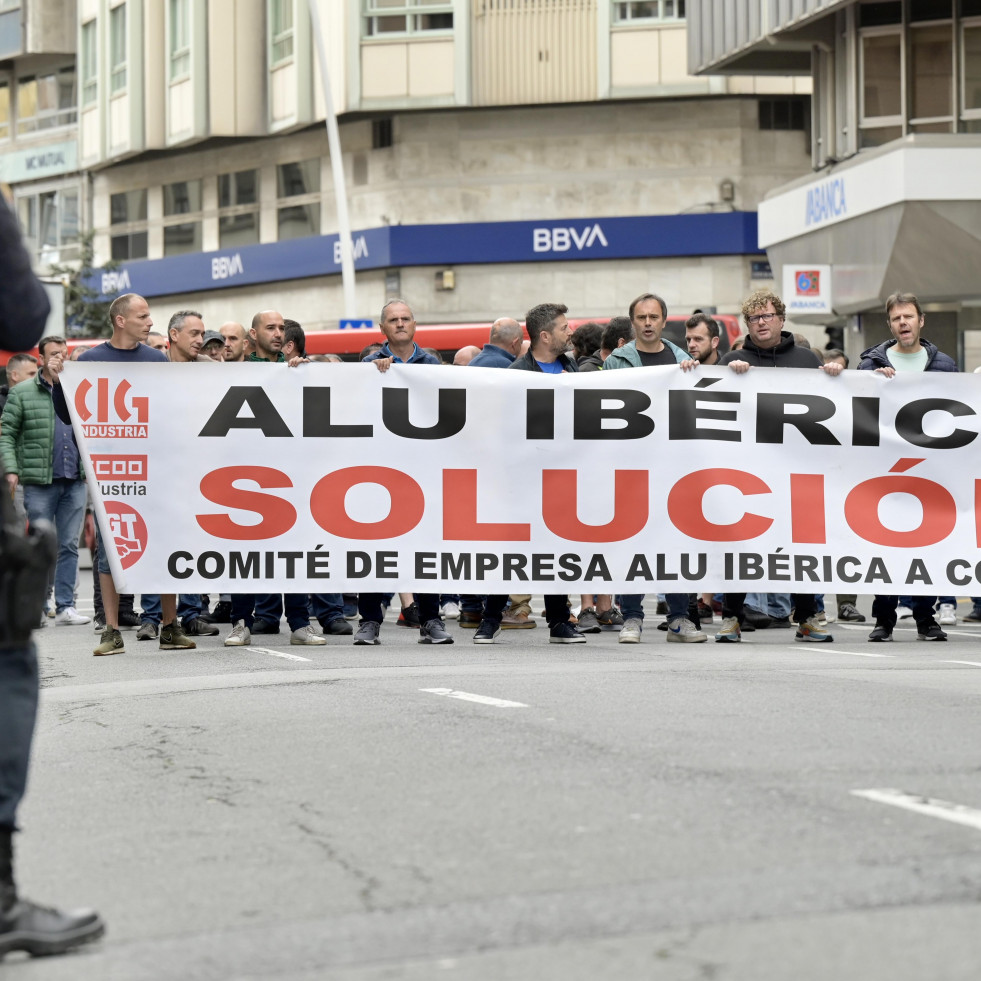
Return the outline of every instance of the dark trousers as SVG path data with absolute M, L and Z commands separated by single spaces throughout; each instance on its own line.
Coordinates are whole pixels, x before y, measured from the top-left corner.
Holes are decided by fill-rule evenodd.
M 33 642 L 23 646 L 0 649 L 0 828 L 11 830 L 15 828 L 16 812 L 26 788 L 30 752 L 38 704 L 39 677 L 36 653 Z
M 358 610 L 362 621 L 369 621 L 381 624 L 384 619 L 383 600 L 383 594 L 362 593 L 358 595 Z M 422 594 L 416 593 L 412 595 L 418 607 L 421 624 L 425 624 L 430 620 L 439 618 L 439 594 Z
M 815 594 L 791 594 L 791 601 L 794 608 L 794 621 L 800 624 L 816 614 Z M 726 593 L 723 598 L 723 618 L 736 617 L 742 622 L 743 616 L 743 608 L 746 597 L 745 593 L 734 594 Z
M 897 622 L 897 609 L 899 602 L 899 596 L 886 596 L 876 594 L 873 599 L 872 614 L 877 624 L 882 624 L 890 629 L 894 628 Z M 917 625 L 933 623 L 934 606 L 937 600 L 937 596 L 913 596 L 912 603 L 913 616 Z

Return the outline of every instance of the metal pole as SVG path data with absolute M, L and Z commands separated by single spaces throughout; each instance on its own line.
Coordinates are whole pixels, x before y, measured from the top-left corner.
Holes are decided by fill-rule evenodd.
M 351 230 L 339 133 L 330 84 L 326 53 L 319 15 L 317 0 L 308 0 L 308 4 L 322 82 L 325 105 L 328 145 L 335 193 L 337 222 L 341 248 L 341 268 L 345 317 L 351 319 L 358 317 L 355 290 L 355 274 Z

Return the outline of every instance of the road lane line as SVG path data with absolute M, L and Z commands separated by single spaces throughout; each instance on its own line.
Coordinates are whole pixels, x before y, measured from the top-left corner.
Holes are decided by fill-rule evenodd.
M 309 662 L 311 659 L 300 656 L 294 654 L 276 650 L 250 646 L 245 648 L 245 650 L 256 653 L 264 654 L 285 659 L 296 661 Z
M 939 663 L 947 663 L 954 664 L 967 665 L 981 668 L 981 662 L 977 662 L 958 660 L 944 660 Z
M 850 794 L 875 802 L 903 809 L 981 830 L 981 810 L 939 799 L 925 797 L 900 790 L 888 789 L 851 790 Z
M 443 688 L 426 688 L 419 691 L 442 696 L 505 708 L 530 707 L 523 703 Z
M 824 653 L 830 653 L 843 654 L 853 656 L 877 658 L 893 658 L 898 655 L 880 653 L 847 651 L 836 649 L 825 649 L 818 651 Z

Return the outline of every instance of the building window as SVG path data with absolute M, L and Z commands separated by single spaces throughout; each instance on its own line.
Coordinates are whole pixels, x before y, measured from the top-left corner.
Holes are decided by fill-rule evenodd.
M 965 117 L 969 118 L 981 116 L 981 21 L 963 24 L 962 35 L 962 104 Z
M 951 24 L 910 28 L 910 74 L 912 87 L 910 109 L 911 130 L 922 132 L 924 124 L 932 127 L 929 131 L 951 132 L 953 120 L 953 41 Z M 939 130 L 933 127 L 939 123 L 945 124 Z
M 899 31 L 890 30 L 862 34 L 861 69 L 862 84 L 861 93 L 860 147 L 877 146 L 902 134 L 903 118 L 903 55 L 902 36 Z
M 676 21 L 685 19 L 685 0 L 613 0 L 613 19 L 615 24 L 630 23 L 641 21 Z
M 19 77 L 17 81 L 17 133 L 28 133 L 73 124 L 77 117 L 75 90 L 75 69 L 71 67 L 44 74 Z
M 79 192 L 77 186 L 18 196 L 17 203 L 18 214 L 27 244 L 43 263 L 53 263 L 75 258 L 78 252 L 79 232 Z
M 110 16 L 110 53 L 111 57 L 110 92 L 115 93 L 125 90 L 127 83 L 126 7 L 125 2 L 112 9 Z
M 364 0 L 364 35 L 368 37 L 453 30 L 453 3 L 446 0 Z
M 246 170 L 218 176 L 219 230 L 219 241 L 221 249 L 259 243 L 259 222 L 258 199 L 259 172 L 255 170 Z
M 188 0 L 170 0 L 169 8 L 170 16 L 169 20 L 170 42 L 169 48 L 170 54 L 170 71 L 169 76 L 172 81 L 188 76 L 190 72 L 190 29 Z
M 93 20 L 82 25 L 81 37 L 82 87 L 82 102 L 83 106 L 94 103 L 97 98 L 97 22 Z
M 148 248 L 146 224 L 147 216 L 147 191 L 142 189 L 113 194 L 110 198 L 111 258 L 118 261 L 130 259 L 147 258 Z
M 271 67 L 292 60 L 294 49 L 294 15 L 293 0 L 270 0 L 269 17 L 271 28 Z
M 10 135 L 10 90 L 9 83 L 5 80 L 0 80 L 0 140 L 8 139 Z
M 277 170 L 277 195 L 280 203 L 277 209 L 278 229 L 278 239 L 283 240 L 320 234 L 320 158 L 305 161 L 278 165 Z
M 809 128 L 808 123 L 808 100 L 804 97 L 786 97 L 782 98 L 763 98 L 759 100 L 758 108 L 759 130 L 782 130 L 805 131 Z
M 391 117 L 377 119 L 372 121 L 372 149 L 378 149 L 390 147 L 393 145 L 393 122 Z
M 164 225 L 164 256 L 201 251 L 202 245 L 202 180 L 190 180 L 163 185 Z M 188 216 L 195 216 L 197 220 L 191 221 L 184 220 L 173 222 L 166 221 L 178 217 L 184 218 Z

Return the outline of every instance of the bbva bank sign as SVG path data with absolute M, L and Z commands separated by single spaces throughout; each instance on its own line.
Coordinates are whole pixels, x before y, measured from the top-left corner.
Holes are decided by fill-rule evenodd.
M 571 227 L 537 227 L 533 229 L 533 251 L 538 252 L 566 252 L 571 250 L 580 251 L 590 248 L 598 243 L 603 247 L 608 247 L 608 242 L 599 223 L 595 223 L 581 228 Z

